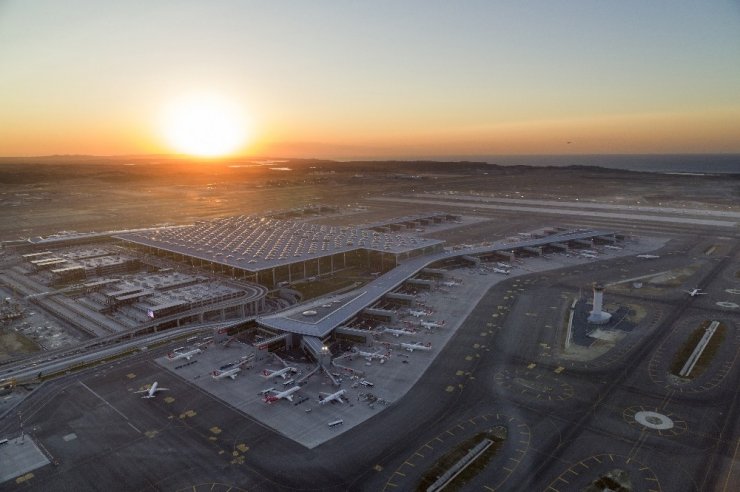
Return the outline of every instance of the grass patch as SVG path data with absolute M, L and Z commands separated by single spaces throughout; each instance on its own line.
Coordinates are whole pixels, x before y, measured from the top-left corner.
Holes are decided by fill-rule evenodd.
M 722 323 L 720 323 L 711 339 L 700 357 L 691 373 L 687 378 L 693 379 L 701 375 L 709 366 L 725 338 L 726 330 L 726 326 Z M 678 376 L 684 365 L 705 333 L 706 329 L 710 324 L 711 320 L 704 320 L 700 326 L 693 331 L 674 358 L 670 368 L 671 373 Z
M 629 313 L 627 317 L 628 321 L 636 324 L 643 320 L 647 314 L 647 310 L 643 306 L 636 304 L 626 304 L 626 306 L 629 310 Z
M 369 272 L 355 268 L 352 268 L 335 273 L 332 278 L 324 278 L 310 282 L 304 282 L 293 284 L 292 289 L 299 291 L 302 295 L 304 301 L 323 296 L 342 289 L 348 289 L 358 287 L 367 283 L 372 279 Z
M 507 429 L 500 426 L 483 432 L 478 433 L 469 439 L 461 443 L 443 456 L 424 474 L 416 489 L 417 492 L 425 491 L 430 486 L 451 467 L 461 459 L 475 446 L 487 438 L 495 442 L 490 447 L 445 487 L 445 491 L 461 490 L 466 483 L 483 471 L 489 462 L 503 445 L 507 437 Z
M 7 331 L 7 332 L 0 334 L 0 360 L 18 355 L 36 352 L 40 350 L 38 345 L 30 339 L 21 333 L 13 331 Z

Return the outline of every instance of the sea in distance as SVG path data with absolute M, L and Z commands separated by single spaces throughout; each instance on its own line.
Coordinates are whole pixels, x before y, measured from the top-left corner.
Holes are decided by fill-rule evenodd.
M 519 165 L 540 167 L 593 166 L 613 169 L 660 173 L 707 174 L 740 174 L 740 154 L 595 154 L 591 155 L 493 155 L 433 157 L 419 157 L 418 160 L 453 161 L 474 161 L 509 166 Z M 407 157 L 403 160 L 412 160 Z

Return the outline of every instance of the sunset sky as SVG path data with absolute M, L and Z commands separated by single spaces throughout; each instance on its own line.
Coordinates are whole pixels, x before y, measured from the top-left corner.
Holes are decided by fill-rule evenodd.
M 561 153 L 687 153 L 740 152 L 740 1 L 684 0 L 400 1 L 210 1 L 0 0 L 0 155 L 95 154 L 99 155 L 187 152 L 172 133 L 178 101 L 216 98 L 227 106 L 249 137 L 235 144 L 234 152 L 247 155 L 336 158 Z M 212 125 L 215 136 L 236 129 Z

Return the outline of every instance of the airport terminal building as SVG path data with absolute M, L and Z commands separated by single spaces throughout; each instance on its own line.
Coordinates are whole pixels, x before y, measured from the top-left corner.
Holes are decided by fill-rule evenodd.
M 255 216 L 237 216 L 198 222 L 191 226 L 157 229 L 122 234 L 115 237 L 148 254 L 174 259 L 198 267 L 272 287 L 331 274 L 338 270 L 354 266 L 363 266 L 379 272 L 389 271 L 405 260 L 442 251 L 443 241 L 420 237 L 402 232 L 401 225 L 390 225 L 384 228 L 376 225 L 372 228 L 327 225 Z M 429 219 L 419 217 L 401 222 L 407 230 Z M 452 220 L 455 216 L 436 216 L 430 220 Z

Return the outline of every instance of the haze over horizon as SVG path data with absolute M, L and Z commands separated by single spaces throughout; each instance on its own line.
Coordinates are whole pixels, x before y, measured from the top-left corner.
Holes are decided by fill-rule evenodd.
M 5 70 L 0 82 L 0 156 L 173 154 L 210 155 L 263 155 L 330 159 L 435 156 L 439 158 L 504 154 L 740 153 L 740 95 L 735 82 L 740 79 L 740 4 L 731 1 L 693 2 L 598 2 L 576 1 L 467 2 L 462 6 L 445 2 L 381 2 L 352 4 L 326 1 L 281 3 L 172 1 L 124 3 L 78 0 L 63 2 L 10 0 L 0 4 L 0 61 Z M 193 146 L 194 136 L 206 133 L 206 140 Z

